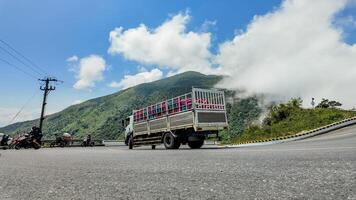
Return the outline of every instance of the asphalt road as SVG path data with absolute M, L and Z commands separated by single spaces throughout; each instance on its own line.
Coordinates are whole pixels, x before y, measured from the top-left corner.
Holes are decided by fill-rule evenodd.
M 330 133 L 301 141 L 297 141 L 274 145 L 224 149 L 210 148 L 195 150 L 184 149 L 178 150 L 165 150 L 161 147 L 155 150 L 144 147 L 129 151 L 124 147 L 68 148 L 63 148 L 32 150 L 12 150 L 0 151 L 0 199 L 324 199 L 356 199 L 356 125 Z

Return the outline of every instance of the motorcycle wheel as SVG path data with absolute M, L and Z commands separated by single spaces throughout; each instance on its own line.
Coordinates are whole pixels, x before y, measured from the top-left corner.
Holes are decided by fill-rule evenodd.
M 33 143 L 33 148 L 36 149 L 40 149 L 42 147 L 40 145 L 34 144 Z

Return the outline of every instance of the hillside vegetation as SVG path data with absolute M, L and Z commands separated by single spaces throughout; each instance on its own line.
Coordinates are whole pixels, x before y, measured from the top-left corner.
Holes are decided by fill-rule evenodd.
M 276 105 L 272 107 L 270 112 L 263 120 L 262 124 L 252 124 L 248 125 L 241 135 L 232 139 L 232 143 L 237 143 L 249 141 L 270 139 L 279 137 L 283 136 L 292 135 L 305 130 L 310 130 L 348 118 L 356 116 L 356 112 L 343 110 L 332 107 L 326 106 L 319 106 L 314 109 L 304 109 L 300 107 L 301 103 L 301 99 L 293 99 L 285 104 Z

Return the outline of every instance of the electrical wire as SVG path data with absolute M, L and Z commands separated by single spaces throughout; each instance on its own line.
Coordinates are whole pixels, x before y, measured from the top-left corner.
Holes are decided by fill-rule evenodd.
M 8 43 L 1 39 L 0 38 L 0 42 L 4 44 L 10 49 L 18 55 L 29 63 L 32 67 L 28 66 L 38 72 L 41 71 L 41 73 L 46 74 L 44 75 L 48 75 L 48 73 L 36 64 L 30 59 L 17 50 Z M 35 68 L 37 69 L 34 69 Z M 37 71 L 38 70 L 40 71 Z
M 0 62 L 1 61 L 18 70 L 31 77 L 37 80 L 38 78 L 32 74 L 15 65 L 4 59 L 0 58 Z
M 0 50 L 1 49 L 9 55 L 15 59 L 26 67 L 30 68 L 30 69 L 36 73 L 41 76 L 45 75 L 41 73 L 32 67 L 28 65 L 16 56 L 4 48 L 0 46 Z
M 20 114 L 27 105 L 31 102 L 34 97 L 38 94 L 39 90 L 36 90 L 34 93 L 25 103 L 15 115 L 9 122 L 8 124 L 12 124 L 15 120 Z

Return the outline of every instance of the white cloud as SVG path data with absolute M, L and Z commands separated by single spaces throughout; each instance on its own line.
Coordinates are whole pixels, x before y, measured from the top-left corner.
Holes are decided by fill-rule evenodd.
M 166 77 L 170 77 L 178 74 L 178 72 L 176 71 L 172 71 L 172 70 L 168 72 L 166 76 Z
M 71 104 L 74 105 L 79 104 L 84 102 L 85 101 L 78 99 L 80 100 L 76 100 Z
M 79 58 L 77 57 L 79 56 L 74 55 L 66 59 L 67 62 L 77 62 Z
M 155 81 L 161 79 L 163 75 L 162 71 L 158 69 L 153 69 L 150 71 L 142 71 L 142 67 L 140 72 L 134 75 L 125 75 L 123 79 L 121 81 L 117 82 L 112 82 L 109 86 L 111 87 L 125 89 L 139 84 L 144 83 Z
M 205 20 L 203 24 L 201 25 L 200 30 L 203 32 L 208 32 L 211 28 L 216 26 L 217 22 L 218 21 L 215 21 Z
M 199 33 L 190 31 L 186 32 L 186 25 L 191 17 L 187 13 L 183 14 L 181 13 L 174 16 L 156 28 L 150 29 L 143 24 L 136 28 L 133 28 L 126 30 L 122 27 L 117 28 L 110 32 L 110 44 L 109 53 L 114 54 L 122 54 L 127 59 L 139 62 L 143 64 L 156 65 L 160 67 L 166 67 L 180 72 L 192 70 L 210 74 L 215 72 L 211 65 L 212 55 L 209 50 L 211 43 L 211 33 Z
M 235 38 L 220 45 L 216 61 L 224 71 L 232 76 L 226 78 L 218 85 L 229 88 L 246 90 L 246 94 L 265 94 L 273 97 L 277 100 L 283 100 L 293 97 L 301 97 L 308 101 L 313 97 L 319 99 L 323 97 L 339 100 L 349 107 L 355 106 L 356 93 L 354 87 L 356 83 L 356 45 L 350 45 L 343 42 L 343 33 L 342 29 L 334 27 L 332 22 L 335 14 L 347 5 L 347 0 L 287 0 L 282 3 L 281 7 L 263 16 L 256 16 L 249 25 L 246 31 L 235 36 Z
M 82 58 L 81 58 L 77 64 L 77 71 L 76 69 L 77 74 L 76 79 L 77 77 L 77 82 L 72 86 L 76 89 L 81 90 L 89 90 L 94 87 L 96 82 L 101 81 L 103 78 L 103 73 L 106 69 L 107 67 L 106 62 L 101 56 L 95 55 L 90 55 L 90 56 Z

